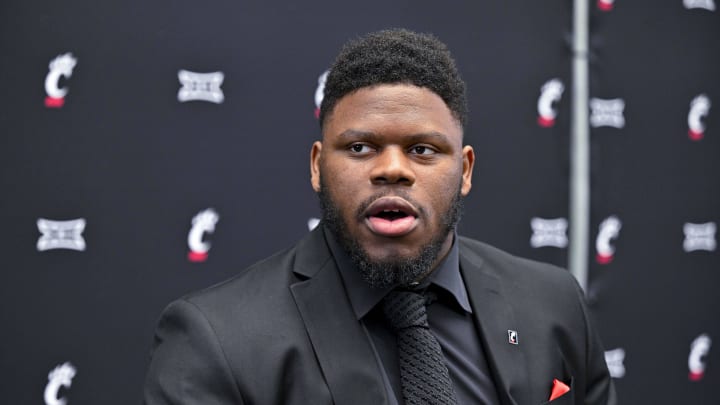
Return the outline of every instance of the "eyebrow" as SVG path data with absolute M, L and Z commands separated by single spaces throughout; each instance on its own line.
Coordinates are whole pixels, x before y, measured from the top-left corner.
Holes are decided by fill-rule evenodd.
M 410 142 L 416 142 L 427 141 L 431 139 L 442 142 L 448 142 L 448 136 L 440 132 L 433 131 L 429 132 L 410 134 L 403 137 Z M 337 135 L 341 138 L 348 139 L 363 139 L 372 141 L 381 139 L 382 136 L 370 131 L 364 131 L 352 129 L 348 129 Z

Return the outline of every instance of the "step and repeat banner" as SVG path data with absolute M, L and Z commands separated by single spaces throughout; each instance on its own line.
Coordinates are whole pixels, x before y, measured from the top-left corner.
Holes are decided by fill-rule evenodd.
M 717 249 L 717 227 L 720 222 L 720 13 L 714 0 L 654 1 L 615 1 L 600 2 L 590 17 L 590 93 L 592 229 L 596 234 L 595 257 L 591 258 L 589 295 L 602 332 L 608 362 L 624 404 L 720 404 L 720 256 Z
M 165 304 L 178 297 L 230 277 L 248 265 L 290 245 L 316 225 L 320 207 L 309 183 L 309 145 L 320 137 L 316 111 L 322 97 L 324 75 L 343 42 L 370 31 L 397 26 L 435 34 L 449 46 L 468 85 L 470 116 L 466 139 L 478 153 L 473 187 L 459 231 L 519 255 L 567 266 L 568 228 L 572 6 L 569 0 L 441 3 L 433 1 L 297 2 L 196 1 L 124 2 L 33 2 L 9 0 L 0 4 L 0 76 L 3 80 L 0 102 L 0 202 L 2 265 L 0 273 L 0 392 L 4 402 L 18 404 L 139 404 L 155 324 Z M 720 257 L 716 227 L 720 221 L 720 109 L 720 13 L 714 0 L 602 1 L 592 4 L 590 65 L 591 69 L 592 247 L 588 299 L 607 349 L 606 358 L 623 404 L 720 404 L 720 350 L 712 344 L 720 339 Z

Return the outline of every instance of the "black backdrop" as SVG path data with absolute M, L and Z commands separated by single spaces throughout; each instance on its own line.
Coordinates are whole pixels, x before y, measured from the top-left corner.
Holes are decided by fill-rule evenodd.
M 0 312 L 0 392 L 5 403 L 18 403 L 119 404 L 138 403 L 154 326 L 160 311 L 171 299 L 229 277 L 249 264 L 293 243 L 308 231 L 308 220 L 319 215 L 318 203 L 309 185 L 308 151 L 319 132 L 314 112 L 317 81 L 345 40 L 372 30 L 398 26 L 437 34 L 451 48 L 468 85 L 471 114 L 467 137 L 478 156 L 473 187 L 460 232 L 521 255 L 566 266 L 567 252 L 564 229 L 543 220 L 568 218 L 568 197 L 572 3 L 566 0 L 485 2 L 379 1 L 345 4 L 330 1 L 253 3 L 237 1 L 63 2 L 7 0 L 0 3 L 0 132 L 1 233 Z M 719 356 L 711 341 L 720 335 L 718 318 L 720 270 L 714 227 L 720 220 L 720 118 L 720 80 L 720 16 L 712 0 L 616 1 L 609 7 L 591 6 L 591 96 L 602 100 L 623 99 L 625 127 L 598 126 L 592 129 L 592 224 L 589 299 L 604 339 L 621 399 L 628 404 L 719 403 Z M 180 69 L 198 73 L 223 72 L 222 103 L 178 100 Z M 201 234 L 211 245 L 204 262 L 189 261 L 188 237 L 194 216 L 210 207 L 218 214 L 214 232 Z M 46 107 L 46 83 L 50 61 L 69 52 L 76 61 L 71 75 L 48 78 L 50 85 L 68 89 L 61 107 Z M 77 248 L 74 231 L 37 226 L 39 218 L 57 221 L 83 219 L 85 250 L 37 247 L 60 239 Z M 550 106 L 556 117 L 552 126 L 538 124 L 541 87 L 554 78 L 565 87 Z M 615 254 L 606 265 L 596 261 L 595 241 L 602 221 L 614 215 L 622 226 L 602 232 Z M 703 94 L 711 106 L 694 112 L 704 130 L 700 141 L 688 136 L 691 101 Z M 618 122 L 617 114 L 598 111 L 600 122 Z M 50 372 L 67 362 L 65 378 Z M 209 84 L 197 82 L 197 90 L 207 90 Z

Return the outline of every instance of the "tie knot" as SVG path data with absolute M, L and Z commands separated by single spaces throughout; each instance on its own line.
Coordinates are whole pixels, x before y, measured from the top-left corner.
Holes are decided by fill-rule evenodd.
M 383 299 L 383 310 L 386 318 L 395 330 L 399 330 L 414 326 L 428 328 L 426 305 L 426 298 L 422 293 L 411 291 L 403 291 L 393 290 Z

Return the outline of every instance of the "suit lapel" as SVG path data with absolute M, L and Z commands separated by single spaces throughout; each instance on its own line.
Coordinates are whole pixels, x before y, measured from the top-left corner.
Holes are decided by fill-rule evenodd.
M 506 288 L 495 274 L 496 270 L 484 262 L 482 258 L 461 242 L 460 247 L 460 262 L 461 272 L 465 282 L 477 328 L 486 352 L 490 368 L 494 375 L 501 400 L 505 404 L 522 404 L 529 403 L 527 398 L 521 396 L 528 386 L 528 379 L 525 356 L 522 350 L 522 328 L 516 323 L 514 312 L 510 304 L 507 300 Z M 519 338 L 517 345 L 509 343 L 509 330 L 518 331 Z
M 297 245 L 297 255 L 294 269 L 295 273 L 309 279 L 293 284 L 290 288 L 304 323 L 321 368 L 335 403 L 340 404 L 386 404 L 386 394 L 382 377 L 367 335 L 356 318 L 347 297 L 335 263 L 327 246 L 320 226 Z

